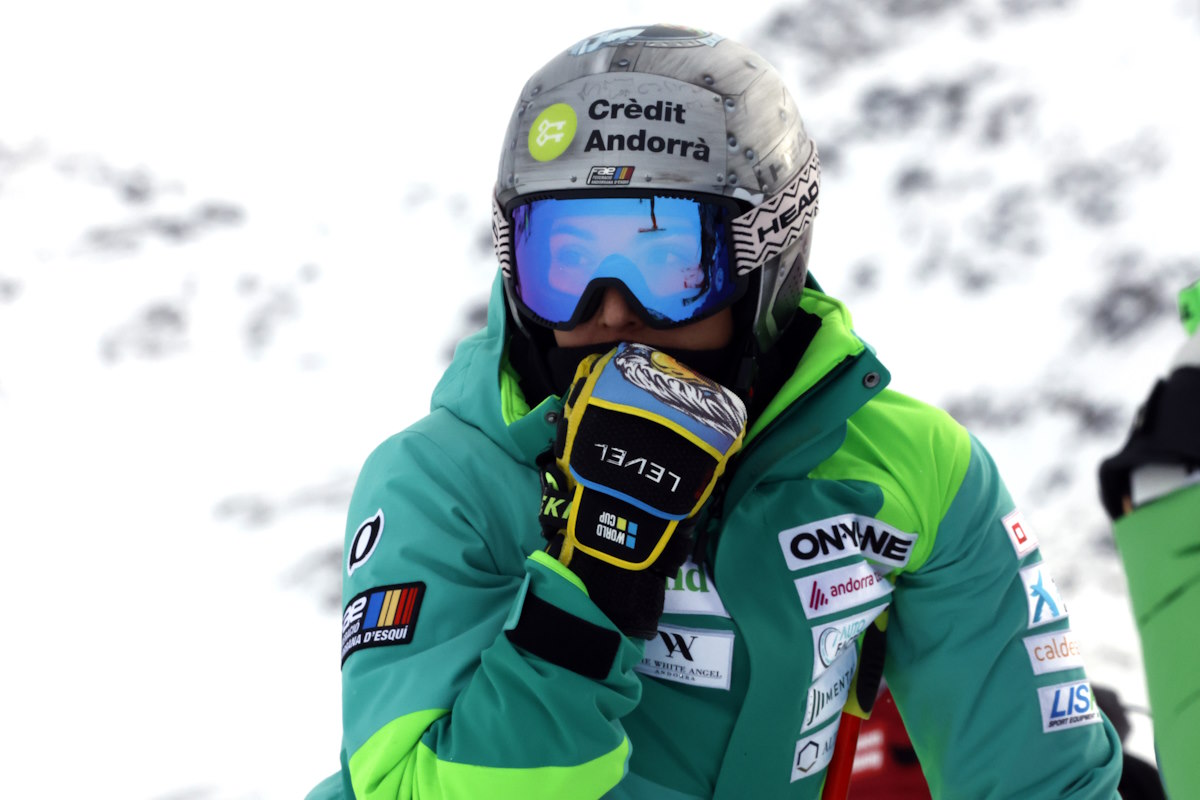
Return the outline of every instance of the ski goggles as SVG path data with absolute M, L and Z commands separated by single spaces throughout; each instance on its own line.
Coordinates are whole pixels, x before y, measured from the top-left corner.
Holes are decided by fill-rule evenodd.
M 591 317 L 608 287 L 620 291 L 631 308 L 651 327 L 668 328 L 702 319 L 730 305 L 742 295 L 749 281 L 738 277 L 732 237 L 733 222 L 741 212 L 736 202 L 715 196 L 702 199 L 658 194 L 614 196 L 545 196 L 520 203 L 506 213 L 513 262 L 509 274 L 511 295 L 523 311 L 550 328 L 568 330 Z

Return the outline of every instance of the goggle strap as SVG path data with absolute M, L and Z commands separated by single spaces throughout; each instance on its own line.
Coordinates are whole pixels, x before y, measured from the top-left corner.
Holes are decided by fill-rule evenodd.
M 505 279 L 512 279 L 512 252 L 511 225 L 507 219 L 494 194 L 492 200 L 492 230 L 494 250 L 500 265 L 501 271 Z

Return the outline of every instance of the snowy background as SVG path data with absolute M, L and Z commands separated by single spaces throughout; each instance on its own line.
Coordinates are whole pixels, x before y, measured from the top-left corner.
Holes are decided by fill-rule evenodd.
M 338 599 L 344 512 L 358 467 L 375 444 L 419 417 L 456 340 L 476 326 L 493 273 L 488 198 L 508 113 L 527 75 L 561 49 L 603 28 L 664 21 L 707 27 L 755 47 L 784 70 L 822 156 L 825 177 L 812 266 L 825 288 L 850 303 L 859 330 L 894 372 L 893 387 L 948 408 L 988 444 L 1040 537 L 1088 654 L 1093 682 L 1117 688 L 1130 706 L 1146 704 L 1140 656 L 1119 562 L 1095 493 L 1095 464 L 1119 445 L 1134 409 L 1183 337 L 1173 315 L 1175 290 L 1200 276 L 1194 195 L 1200 155 L 1195 82 L 1200 74 L 1200 4 L 1194 0 L 808 0 L 770 4 L 617 2 L 550 8 L 383 3 L 2 3 L 0 7 L 0 530 L 6 541 L 0 604 L 7 655 L 0 696 L 4 794 L 204 800 L 298 797 L 336 767 L 339 740 Z M 1151 754 L 1149 722 L 1136 713 L 1132 750 Z

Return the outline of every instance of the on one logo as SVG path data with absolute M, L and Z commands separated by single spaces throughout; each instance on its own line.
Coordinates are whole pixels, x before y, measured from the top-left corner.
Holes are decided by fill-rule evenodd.
M 1042 714 L 1043 732 L 1051 732 L 1100 722 L 1101 718 L 1089 683 L 1085 680 L 1045 687 L 1038 690 L 1039 700 Z
M 853 648 L 857 638 L 875 618 L 886 609 L 888 605 L 882 604 L 855 615 L 815 626 L 812 631 L 814 656 L 812 671 L 814 678 L 820 676 L 845 650 Z
M 361 524 L 352 538 L 347 555 L 347 575 L 350 576 L 370 558 L 380 540 L 384 525 L 384 515 L 381 508 L 376 513 Z
M 1020 575 L 1025 591 L 1028 604 L 1028 627 L 1033 628 L 1067 617 L 1067 608 L 1044 562 L 1040 562 L 1020 570 Z
M 1031 636 L 1024 638 L 1023 642 L 1026 648 L 1034 674 L 1040 675 L 1084 666 L 1079 642 L 1072 630 L 1069 628 L 1062 631 Z
M 867 563 L 861 561 L 847 566 L 829 570 L 794 580 L 806 617 L 810 619 L 838 612 L 888 596 L 892 591 L 892 587 L 886 579 L 879 576 Z
M 917 535 L 900 531 L 876 519 L 852 514 L 844 514 L 783 530 L 777 535 L 789 570 L 799 570 L 862 552 L 870 561 L 901 567 L 908 563 Z
M 1023 557 L 1038 548 L 1038 541 L 1035 533 L 1029 526 L 1020 510 L 1014 510 L 1002 518 L 1002 523 L 1010 539 L 1018 559 Z

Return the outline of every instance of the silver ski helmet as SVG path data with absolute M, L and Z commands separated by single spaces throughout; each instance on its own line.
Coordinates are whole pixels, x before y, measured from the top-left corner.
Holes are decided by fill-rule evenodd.
M 753 302 L 753 333 L 759 350 L 770 348 L 794 312 L 803 289 L 819 190 L 819 161 L 814 143 L 809 139 L 796 106 L 779 73 L 754 51 L 719 35 L 690 28 L 656 25 L 610 30 L 585 39 L 551 60 L 527 81 L 511 117 L 504 142 L 494 194 L 493 235 L 510 310 L 517 326 L 545 322 L 522 307 L 513 241 L 513 212 L 521 205 L 542 197 L 663 193 L 668 196 L 694 196 L 736 202 L 737 212 L 728 227 L 738 280 L 758 286 L 756 294 L 742 302 Z

